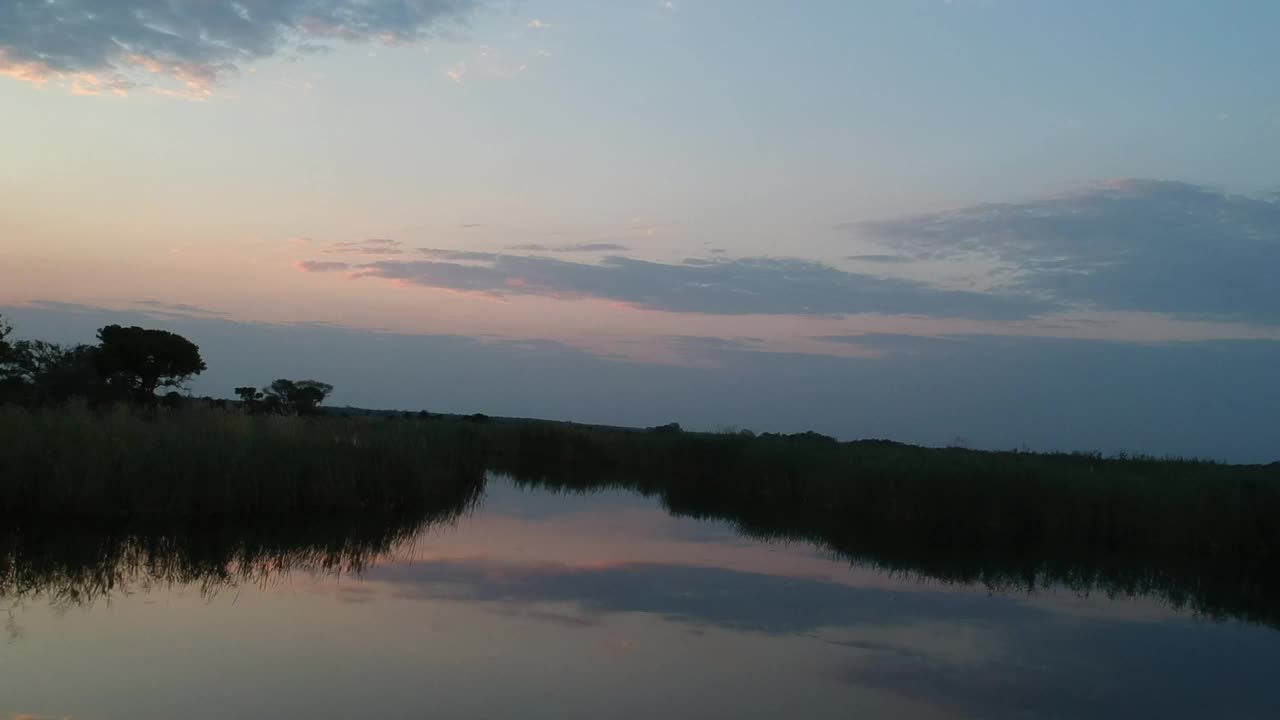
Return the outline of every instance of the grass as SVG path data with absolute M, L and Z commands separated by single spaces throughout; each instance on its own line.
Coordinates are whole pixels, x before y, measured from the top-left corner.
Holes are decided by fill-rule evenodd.
M 878 441 L 839 443 L 804 437 L 750 437 L 708 434 L 635 434 L 527 426 L 498 430 L 489 466 L 515 476 L 568 486 L 618 485 L 660 494 L 673 509 L 694 512 L 721 512 L 745 519 L 759 517 L 762 528 L 779 525 L 775 518 L 802 519 L 795 531 L 822 526 L 833 536 L 842 528 L 868 533 L 873 528 L 937 545 L 1087 548 L 1113 554 L 1160 551 L 1190 556 L 1255 559 L 1280 557 L 1280 467 L 1235 466 L 1193 461 L 1100 458 L 1096 456 L 985 452 L 957 449 L 928 449 Z
M 81 539 L 120 538 L 95 556 L 126 560 L 147 547 L 170 559 L 158 566 L 218 568 L 226 561 L 268 557 L 277 565 L 294 555 L 313 565 L 323 547 L 385 548 L 429 522 L 458 516 L 481 494 L 486 470 L 508 474 L 521 483 L 567 491 L 625 488 L 657 497 L 674 513 L 730 521 L 743 533 L 762 539 L 812 542 L 852 562 L 949 581 L 1027 590 L 1051 583 L 1091 592 L 1153 595 L 1211 616 L 1240 618 L 1280 626 L 1280 468 L 1076 454 L 999 453 L 914 447 L 881 441 L 839 443 L 816 436 L 766 436 L 609 430 L 555 423 L 329 417 L 311 418 L 261 417 L 211 410 L 147 413 L 119 409 L 102 416 L 78 407 L 29 411 L 0 407 L 0 518 L 28 531 L 28 540 L 9 540 L 9 587 L 39 585 L 11 579 L 95 577 L 63 570 L 23 574 L 13 568 L 59 567 L 44 538 L 71 524 L 98 528 Z M 211 537 L 216 552 L 193 555 L 177 537 Z M 237 538 L 264 538 L 276 554 L 246 553 Z
M 729 434 L 606 433 L 587 429 L 527 426 L 494 429 L 489 466 L 527 485 L 584 492 L 604 487 L 626 488 L 658 497 L 673 514 L 728 521 L 742 533 L 762 540 L 811 542 L 851 562 L 947 582 L 983 584 L 993 589 L 1030 591 L 1049 584 L 1112 595 L 1148 595 L 1210 617 L 1242 619 L 1280 627 L 1280 467 L 1235 466 L 1196 461 L 1144 458 L 1106 458 L 1083 454 L 992 453 L 960 449 L 928 449 L 880 441 L 837 443 L 806 436 L 752 438 Z
M 359 418 L 308 419 L 206 410 L 144 413 L 120 407 L 102 416 L 81 407 L 28 410 L 7 406 L 0 409 L 0 516 L 45 517 L 119 521 L 143 518 L 223 517 L 235 520 L 258 517 L 401 512 L 437 505 L 478 488 L 483 480 L 483 460 L 467 427 L 443 428 L 426 435 L 404 425 L 378 424 Z

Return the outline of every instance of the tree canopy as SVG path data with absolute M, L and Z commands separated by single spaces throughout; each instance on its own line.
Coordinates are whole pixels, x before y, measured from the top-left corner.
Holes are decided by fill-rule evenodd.
M 133 326 L 108 325 L 97 331 L 98 345 L 65 345 L 37 340 L 11 340 L 12 326 L 0 316 L 0 401 L 36 406 L 63 402 L 80 396 L 94 406 L 103 406 L 125 401 L 181 407 L 186 400 L 175 390 L 160 398 L 156 392 L 163 388 L 180 389 L 189 379 L 207 369 L 197 345 L 176 333 Z M 242 409 L 254 413 L 301 415 L 320 415 L 322 402 L 333 392 L 333 385 L 315 380 L 277 379 L 262 390 L 248 386 L 234 388 Z
M 7 339 L 12 332 L 12 327 L 2 315 L 0 315 L 0 365 L 8 362 L 12 349 Z
M 242 386 L 234 388 L 234 392 L 241 402 L 251 407 L 255 404 L 263 400 L 264 394 L 256 388 L 251 386 Z
M 113 384 L 121 386 L 137 399 L 152 400 L 158 388 L 180 388 L 192 377 L 207 369 L 196 344 L 175 333 L 132 326 L 109 325 L 100 329 L 97 336 L 100 343 L 94 355 L 95 365 L 104 378 Z
M 299 415 L 318 414 L 320 405 L 333 390 L 333 385 L 313 380 L 299 380 L 277 379 L 261 391 L 251 386 L 236 387 L 234 391 L 244 409 L 252 413 Z
M 0 317 L 0 401 L 11 400 L 28 403 L 62 402 L 74 397 L 83 397 L 96 402 L 112 399 L 112 394 L 95 367 L 94 357 L 97 349 L 86 345 L 67 346 L 40 340 L 9 340 L 13 327 Z
M 272 406 L 276 411 L 288 414 L 306 415 L 315 413 L 321 404 L 333 390 L 333 385 L 313 380 L 299 380 L 277 379 L 266 389 L 265 402 Z
M 12 326 L 0 315 L 0 403 L 12 396 L 18 394 L 20 387 L 20 381 L 13 376 L 12 362 L 13 358 L 13 349 L 8 339 L 12 331 Z

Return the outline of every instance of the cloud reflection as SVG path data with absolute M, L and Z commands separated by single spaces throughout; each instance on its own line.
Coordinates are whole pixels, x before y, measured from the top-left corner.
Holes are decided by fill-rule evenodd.
M 625 563 L 601 566 L 575 566 L 551 563 L 524 563 L 477 558 L 430 560 L 375 568 L 366 575 L 366 580 L 394 585 L 402 596 L 486 602 L 509 608 L 568 603 L 578 609 L 581 619 L 593 621 L 606 613 L 645 613 L 684 623 L 777 634 L 811 633 L 826 627 L 850 627 L 942 615 L 961 620 L 994 620 L 998 618 L 1043 616 L 1046 611 L 1010 600 L 971 595 L 923 593 L 858 588 L 818 578 L 797 578 L 715 567 L 654 563 Z

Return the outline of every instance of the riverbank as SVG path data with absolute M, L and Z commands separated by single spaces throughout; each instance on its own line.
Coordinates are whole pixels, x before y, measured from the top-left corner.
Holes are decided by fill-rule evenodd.
M 490 423 L 482 419 L 251 416 L 230 409 L 140 410 L 118 408 L 100 415 L 79 407 L 31 410 L 0 408 L 0 515 L 35 538 L 67 525 L 95 532 L 174 536 L 238 528 L 257 533 L 264 528 L 304 528 L 309 542 L 327 534 L 339 548 L 351 534 L 380 536 L 376 527 L 400 528 L 386 537 L 405 537 L 426 523 L 458 518 L 482 496 L 487 475 L 499 472 L 519 483 L 567 493 L 620 488 L 658 497 L 672 513 L 727 521 L 745 534 L 760 539 L 812 543 L 851 562 L 945 581 L 1027 591 L 1048 583 L 1108 594 L 1151 594 L 1205 614 L 1280 625 L 1280 468 L 1176 460 L 920 448 L 882 441 L 839 442 L 813 434 L 782 436 L 683 432 L 671 427 L 632 432 L 536 421 Z

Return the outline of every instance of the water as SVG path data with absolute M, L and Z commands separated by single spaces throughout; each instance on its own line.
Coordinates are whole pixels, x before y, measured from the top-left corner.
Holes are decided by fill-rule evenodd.
M 357 541 L 338 540 L 329 550 L 245 553 L 193 543 L 150 547 L 149 554 L 111 553 L 84 541 L 49 545 L 0 606 L 0 718 L 140 719 L 145 718 L 778 718 L 1274 718 L 1280 715 L 1280 632 L 1265 626 L 1200 620 L 1151 598 L 1116 598 L 1050 589 L 1027 595 L 891 575 L 842 562 L 807 544 L 765 544 L 740 537 L 727 524 L 672 517 L 655 501 L 622 490 L 563 496 L 491 481 L 480 506 L 456 523 L 435 524 L 387 552 L 364 551 Z M 224 569 L 229 551 L 238 567 Z

